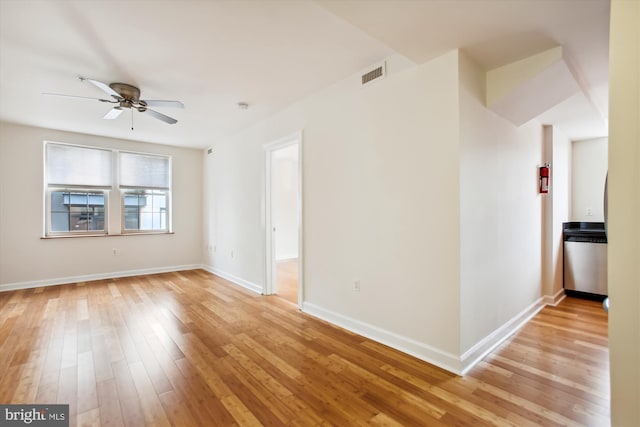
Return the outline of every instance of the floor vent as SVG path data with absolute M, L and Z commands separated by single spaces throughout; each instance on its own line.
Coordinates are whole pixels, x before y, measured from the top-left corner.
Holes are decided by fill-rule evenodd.
M 385 70 L 385 62 L 383 62 L 370 71 L 366 73 L 361 76 L 362 85 L 367 84 L 377 79 L 384 77 L 386 73 Z

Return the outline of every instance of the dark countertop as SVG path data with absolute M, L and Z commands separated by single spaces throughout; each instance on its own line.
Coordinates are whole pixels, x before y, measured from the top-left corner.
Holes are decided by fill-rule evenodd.
M 605 225 L 604 222 L 567 222 L 563 224 L 563 233 L 565 240 L 569 237 L 578 237 L 606 239 Z

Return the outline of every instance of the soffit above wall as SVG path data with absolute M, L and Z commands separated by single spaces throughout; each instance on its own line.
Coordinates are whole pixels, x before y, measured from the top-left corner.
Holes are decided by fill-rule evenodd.
M 408 0 L 363 2 L 358 0 L 318 0 L 319 4 L 417 63 L 426 62 L 449 50 L 460 48 L 486 71 L 501 67 L 558 46 L 562 46 L 564 61 L 584 95 L 557 106 L 553 115 L 545 115 L 544 120 L 572 117 L 567 121 L 548 123 L 560 126 L 569 137 L 595 131 L 594 137 L 607 135 L 606 121 L 608 114 L 608 72 L 609 0 L 521 1 L 481 0 L 438 0 L 422 1 Z M 570 93 L 575 88 L 567 87 Z M 596 114 L 596 124 L 592 121 Z

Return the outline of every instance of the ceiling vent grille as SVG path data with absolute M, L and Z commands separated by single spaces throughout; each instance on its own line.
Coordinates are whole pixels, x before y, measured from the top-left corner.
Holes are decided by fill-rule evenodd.
M 385 77 L 386 73 L 384 60 L 383 62 L 361 76 L 361 82 L 363 86 L 377 79 Z

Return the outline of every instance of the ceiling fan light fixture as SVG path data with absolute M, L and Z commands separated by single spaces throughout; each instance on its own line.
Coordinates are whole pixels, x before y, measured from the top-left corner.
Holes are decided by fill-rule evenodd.
M 124 109 L 135 110 L 142 113 L 146 113 L 156 119 L 168 124 L 175 124 L 178 120 L 147 107 L 159 107 L 184 108 L 183 102 L 172 100 L 144 100 L 140 99 L 140 89 L 135 86 L 123 83 L 112 83 L 108 84 L 98 81 L 79 76 L 81 82 L 89 82 L 110 96 L 110 99 L 105 99 L 66 95 L 59 94 L 45 93 L 45 95 L 51 95 L 96 100 L 116 105 L 103 117 L 106 119 L 114 119 L 120 115 Z

